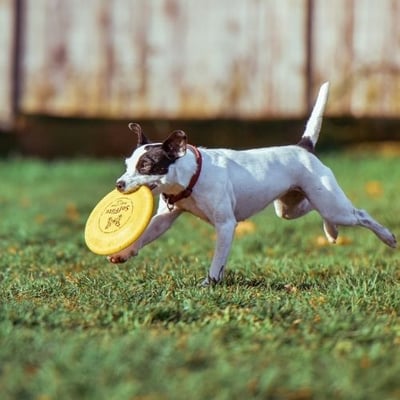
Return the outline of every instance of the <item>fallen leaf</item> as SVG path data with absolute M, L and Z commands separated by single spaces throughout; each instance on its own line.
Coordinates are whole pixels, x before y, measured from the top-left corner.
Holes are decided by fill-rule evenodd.
M 284 285 L 284 288 L 287 293 L 297 293 L 298 290 L 297 287 L 291 284 L 288 284 Z
M 43 214 L 39 214 L 35 216 L 35 222 L 39 224 L 43 224 L 46 220 L 46 216 Z
M 360 361 L 360 366 L 363 370 L 364 369 L 371 367 L 372 363 L 371 359 L 366 356 L 364 356 Z
M 74 203 L 68 203 L 66 207 L 66 212 L 67 218 L 71 221 L 75 221 L 79 220 L 80 216 L 77 207 Z
M 326 303 L 326 298 L 323 296 L 316 296 L 318 297 L 313 297 L 309 300 L 309 304 L 314 308 L 318 308 L 317 307 L 322 305 L 322 304 Z
M 239 237 L 249 234 L 254 233 L 256 229 L 256 228 L 255 224 L 251 221 L 241 221 L 243 222 L 239 222 L 237 226 L 236 225 L 235 234 L 238 238 Z
M 7 249 L 7 250 L 9 254 L 13 254 L 13 255 L 17 254 L 17 250 L 18 250 L 16 247 L 12 246 Z
M 315 244 L 319 247 L 330 246 L 331 244 L 326 238 L 325 236 L 321 235 L 320 235 L 315 238 Z M 342 235 L 336 239 L 336 240 L 335 244 L 341 246 L 348 245 L 352 243 L 352 239 L 346 236 Z
M 366 183 L 364 188 L 367 194 L 371 197 L 381 197 L 384 193 L 383 187 L 381 183 L 381 182 L 374 180 L 373 181 L 369 181 Z
M 336 245 L 340 245 L 343 246 L 351 244 L 353 241 L 352 239 L 346 236 L 342 235 L 343 236 L 339 236 L 336 241 Z

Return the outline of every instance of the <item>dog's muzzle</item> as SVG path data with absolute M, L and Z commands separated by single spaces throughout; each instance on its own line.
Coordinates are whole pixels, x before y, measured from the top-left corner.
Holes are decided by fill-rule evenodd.
M 127 185 L 125 181 L 121 179 L 116 182 L 116 188 L 119 192 L 124 193 L 128 192 L 127 191 Z M 148 184 L 144 185 L 147 186 L 150 190 L 154 190 L 158 185 L 154 183 L 152 184 Z M 140 186 L 133 190 L 129 190 L 129 192 L 132 192 L 137 190 Z

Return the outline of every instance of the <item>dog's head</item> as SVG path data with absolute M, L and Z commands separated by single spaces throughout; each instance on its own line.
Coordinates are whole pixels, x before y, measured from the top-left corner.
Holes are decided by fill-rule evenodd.
M 153 191 L 157 191 L 158 188 L 162 188 L 167 182 L 167 176 L 169 171 L 169 167 L 186 154 L 187 136 L 183 131 L 179 130 L 173 131 L 163 143 L 151 143 L 144 134 L 139 124 L 131 123 L 127 126 L 138 136 L 138 142 L 137 147 L 129 158 L 126 159 L 126 172 L 117 180 L 116 185 L 117 189 L 123 193 L 128 193 L 133 192 L 143 185 L 148 187 Z

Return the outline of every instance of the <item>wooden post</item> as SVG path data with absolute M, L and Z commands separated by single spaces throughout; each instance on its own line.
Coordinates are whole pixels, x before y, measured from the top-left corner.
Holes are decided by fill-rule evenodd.
M 0 36 L 0 91 L 0 130 L 8 130 L 12 127 L 15 109 L 14 98 L 15 47 L 15 19 L 18 0 L 0 0 L 0 25 L 3 33 Z

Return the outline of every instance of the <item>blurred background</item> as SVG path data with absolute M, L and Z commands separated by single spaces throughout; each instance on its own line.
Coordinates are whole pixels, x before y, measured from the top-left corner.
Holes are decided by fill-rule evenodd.
M 186 130 L 192 143 L 207 146 L 246 147 L 293 143 L 299 138 L 321 83 L 331 81 L 331 89 L 320 147 L 329 148 L 363 142 L 395 148 L 400 137 L 400 1 L 396 0 L 65 0 L 0 0 L 0 155 L 19 154 L 50 158 L 62 156 L 126 156 L 136 142 L 127 128 L 128 121 L 140 122 L 150 137 L 158 141 L 175 128 Z

